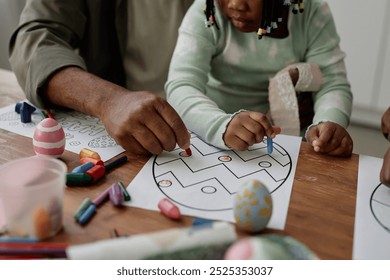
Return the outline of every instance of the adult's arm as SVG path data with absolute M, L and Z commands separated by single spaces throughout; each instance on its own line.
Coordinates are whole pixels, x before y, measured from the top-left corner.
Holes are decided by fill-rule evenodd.
M 135 154 L 158 154 L 165 150 L 173 150 L 177 144 L 184 149 L 189 148 L 189 134 L 182 120 L 173 108 L 163 99 L 150 92 L 132 92 L 122 87 L 107 81 L 76 67 L 68 67 L 59 71 L 50 78 L 44 91 L 43 97 L 48 103 L 64 106 L 99 118 L 104 124 L 109 134 L 126 150 Z
M 162 99 L 149 92 L 131 92 L 122 87 L 107 81 L 87 72 L 84 60 L 75 50 L 80 46 L 83 37 L 86 20 L 83 10 L 82 1 L 46 0 L 27 1 L 26 6 L 21 16 L 20 25 L 13 35 L 10 42 L 10 61 L 13 69 L 28 99 L 37 106 L 43 108 L 54 105 L 70 108 L 100 118 L 111 136 L 124 148 L 131 152 L 139 154 L 151 153 L 157 154 L 163 150 L 170 150 L 174 148 L 176 143 L 183 148 L 187 148 L 189 144 L 189 135 L 182 121 L 175 111 Z

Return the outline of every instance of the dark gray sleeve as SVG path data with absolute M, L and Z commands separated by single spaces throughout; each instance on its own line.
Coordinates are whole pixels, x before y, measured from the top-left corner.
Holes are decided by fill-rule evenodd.
M 11 66 L 28 100 L 40 108 L 44 108 L 44 102 L 40 96 L 40 89 L 45 85 L 46 81 L 53 73 L 66 66 L 75 66 L 86 69 L 85 62 L 77 53 L 78 48 L 84 31 L 86 18 L 83 12 L 83 0 L 27 0 L 21 15 L 19 26 L 13 33 L 10 39 L 9 50 Z

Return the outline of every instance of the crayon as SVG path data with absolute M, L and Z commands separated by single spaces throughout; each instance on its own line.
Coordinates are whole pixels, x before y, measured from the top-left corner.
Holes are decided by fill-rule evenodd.
M 164 198 L 160 200 L 158 204 L 158 207 L 163 214 L 168 217 L 172 219 L 179 219 L 181 218 L 181 214 L 179 208 L 175 205 L 169 200 L 166 198 Z

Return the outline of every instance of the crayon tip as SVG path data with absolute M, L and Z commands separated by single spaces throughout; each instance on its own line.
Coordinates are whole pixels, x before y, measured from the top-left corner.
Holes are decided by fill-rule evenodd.
M 185 149 L 185 151 L 189 157 L 190 156 L 192 155 L 192 152 L 190 148 L 186 148 L 188 149 Z

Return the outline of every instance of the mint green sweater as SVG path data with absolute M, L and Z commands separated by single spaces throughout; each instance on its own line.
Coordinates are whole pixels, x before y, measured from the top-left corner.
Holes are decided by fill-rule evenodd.
M 346 127 L 349 123 L 352 104 L 352 95 L 346 73 L 344 61 L 345 54 L 340 50 L 338 37 L 331 12 L 326 2 L 319 0 L 305 0 L 305 13 L 294 15 L 290 12 L 288 23 L 289 36 L 282 39 L 264 37 L 259 41 L 255 33 L 243 33 L 236 29 L 224 16 L 216 4 L 216 17 L 220 30 L 205 27 L 204 0 L 196 0 L 187 13 L 180 27 L 178 41 L 171 61 L 168 79 L 165 87 L 168 101 L 182 117 L 188 129 L 194 132 L 210 144 L 220 148 L 227 149 L 222 137 L 227 125 L 236 112 L 243 110 L 258 111 L 266 114 L 269 110 L 268 95 L 269 80 L 280 70 L 293 63 L 304 62 L 318 64 L 322 72 L 324 81 L 319 91 L 314 94 L 315 113 L 313 124 L 325 121 L 332 121 Z

